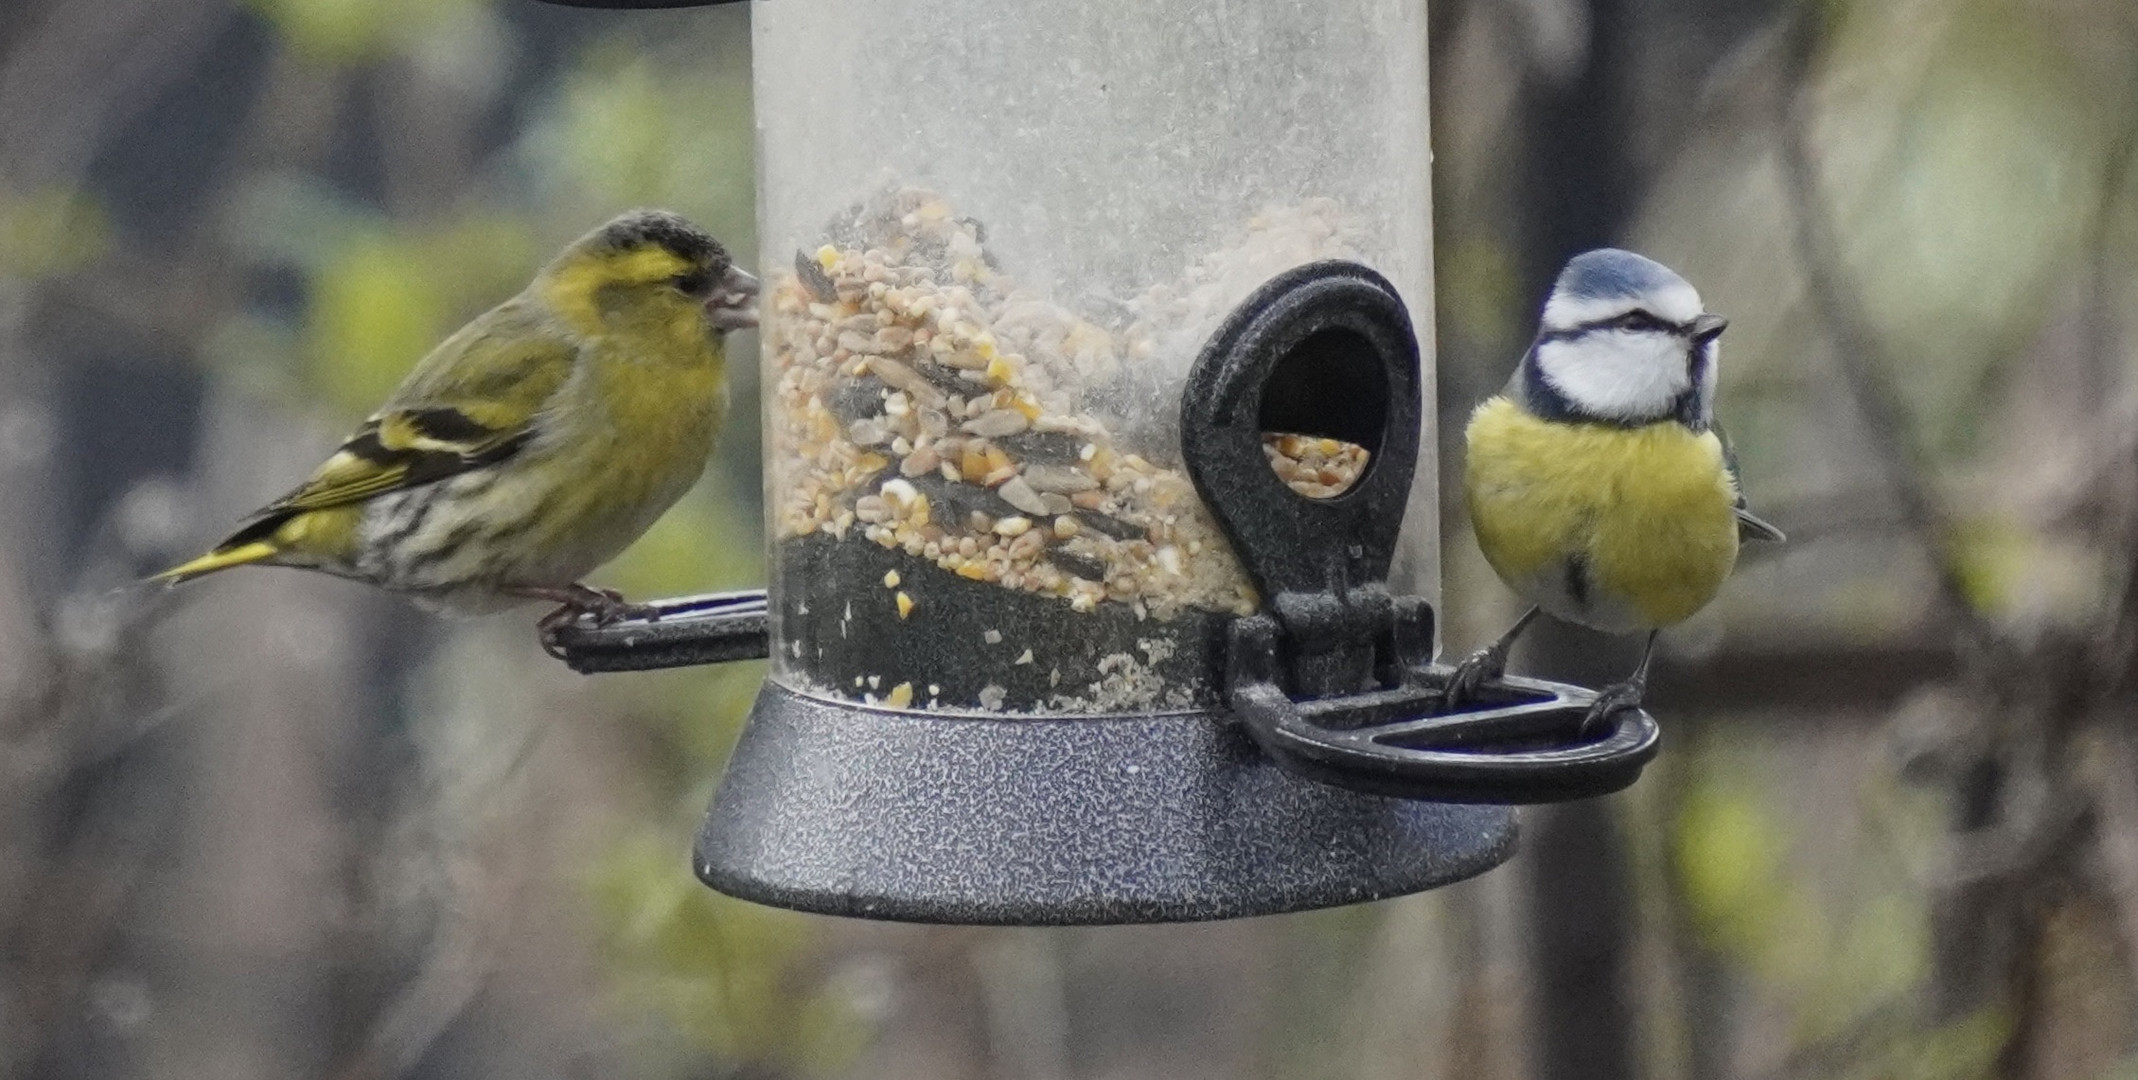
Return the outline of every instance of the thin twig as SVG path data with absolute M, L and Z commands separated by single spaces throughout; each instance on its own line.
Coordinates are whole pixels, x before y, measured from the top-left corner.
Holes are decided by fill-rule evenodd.
M 2101 503 L 2121 509 L 2121 514 L 2103 514 L 2103 533 L 2096 541 L 2101 550 L 2124 555 L 2123 579 L 2111 620 L 2097 639 L 2106 645 L 2093 657 L 2103 688 L 2127 692 L 2132 686 L 2132 666 L 2138 663 L 2138 554 L 2138 459 L 2138 439 L 2131 436 L 2130 429 L 2119 425 L 2103 435 L 2110 444 L 2102 456 L 2098 482 Z M 2123 280 L 2113 267 L 2113 223 L 2119 197 L 2132 169 L 2138 165 L 2138 115 L 2122 129 L 2106 161 L 2093 226 L 2085 349 L 2089 371 L 2106 374 L 2122 367 L 2114 353 L 2113 314 L 2117 309 L 2112 289 Z M 2138 950 L 2138 939 L 2131 940 L 2131 946 Z
M 1892 499 L 1905 528 L 1919 542 L 1932 564 L 1941 616 L 1952 624 L 1967 650 L 1991 657 L 2004 651 L 1999 635 L 1973 606 L 1950 552 L 1951 521 L 1927 479 L 1931 472 L 1910 430 L 1898 396 L 1886 377 L 1890 363 L 1885 348 L 1842 277 L 1841 247 L 1824 203 L 1809 141 L 1810 110 L 1809 75 L 1817 44 L 1816 14 L 1800 15 L 1786 51 L 1789 60 L 1777 130 L 1786 191 L 1794 216 L 1793 240 L 1811 304 L 1834 343 L 1838 373 L 1892 491 Z
M 2138 750 L 2121 724 L 2102 724 L 2101 759 L 2089 778 L 2096 818 L 2094 842 L 2123 945 L 2120 953 L 2134 983 L 2138 983 Z

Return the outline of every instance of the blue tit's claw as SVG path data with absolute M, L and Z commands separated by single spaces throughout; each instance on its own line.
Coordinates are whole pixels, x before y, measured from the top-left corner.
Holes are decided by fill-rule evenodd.
M 1579 737 L 1586 738 L 1607 728 L 1612 718 L 1621 712 L 1639 708 L 1643 699 L 1645 687 L 1642 682 L 1630 681 L 1607 687 L 1600 692 L 1584 717 L 1578 733 Z
M 1474 653 L 1459 664 L 1449 678 L 1444 696 L 1445 708 L 1454 709 L 1473 702 L 1486 683 L 1500 678 L 1504 673 L 1507 659 L 1506 651 L 1496 646 L 1489 646 Z

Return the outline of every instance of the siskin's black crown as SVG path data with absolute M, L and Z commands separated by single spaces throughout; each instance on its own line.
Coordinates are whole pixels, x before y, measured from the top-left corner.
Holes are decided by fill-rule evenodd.
M 709 234 L 677 214 L 663 210 L 634 210 L 620 216 L 602 228 L 599 234 L 601 243 L 615 251 L 628 251 L 656 244 L 692 264 L 723 269 L 731 261 L 723 246 Z

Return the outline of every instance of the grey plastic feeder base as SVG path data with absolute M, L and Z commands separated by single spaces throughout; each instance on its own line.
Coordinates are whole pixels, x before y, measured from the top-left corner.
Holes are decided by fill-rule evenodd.
M 1203 714 L 1045 719 L 899 713 L 808 697 L 767 681 L 697 839 L 695 869 L 709 886 L 745 900 L 824 914 L 918 922 L 1047 925 L 1192 921 L 1297 911 L 1409 894 L 1475 876 L 1512 856 L 1517 835 L 1513 811 L 1503 806 L 1435 804 L 1361 794 L 1291 774 L 1263 755 L 1240 726 Z

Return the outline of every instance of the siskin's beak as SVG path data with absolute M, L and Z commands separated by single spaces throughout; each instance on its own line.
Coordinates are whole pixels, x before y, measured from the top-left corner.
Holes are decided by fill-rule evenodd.
M 760 324 L 757 302 L 759 283 L 757 278 L 738 267 L 731 266 L 704 303 L 706 314 L 713 326 L 722 331 L 753 328 Z
M 1710 313 L 1704 313 L 1694 318 L 1688 325 L 1692 340 L 1704 343 L 1717 337 L 1727 328 L 1728 320 L 1722 316 Z

